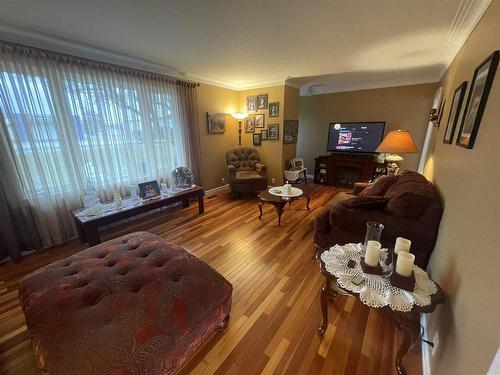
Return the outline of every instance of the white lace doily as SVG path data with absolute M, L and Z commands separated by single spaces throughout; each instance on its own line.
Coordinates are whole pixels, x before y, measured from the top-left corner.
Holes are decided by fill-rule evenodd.
M 363 303 L 369 306 L 378 308 L 383 307 L 388 305 L 392 310 L 406 312 L 411 311 L 414 305 L 423 307 L 431 304 L 431 296 L 438 291 L 435 283 L 428 277 L 427 273 L 417 266 L 415 264 L 413 270 L 415 277 L 415 290 L 411 292 L 392 286 L 388 277 L 370 274 L 366 274 L 362 271 L 360 263 L 362 247 L 362 243 L 356 244 L 351 243 L 343 246 L 336 245 L 321 254 L 321 260 L 325 263 L 326 269 L 329 273 L 336 277 L 339 285 L 346 290 L 354 293 L 358 293 L 360 298 Z M 352 283 L 352 279 L 356 276 L 364 277 L 365 281 L 359 286 Z M 351 258 L 357 262 L 354 268 L 350 268 L 346 265 Z M 387 249 L 382 249 L 381 259 L 385 260 L 387 256 Z

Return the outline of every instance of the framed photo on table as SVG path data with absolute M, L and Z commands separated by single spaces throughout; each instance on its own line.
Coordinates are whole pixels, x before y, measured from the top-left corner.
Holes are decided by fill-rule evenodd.
M 489 94 L 496 72 L 499 60 L 499 52 L 497 49 L 481 63 L 476 69 L 474 73 L 461 125 L 456 144 L 465 148 L 472 149 L 478 132 L 480 123 L 484 112 Z
M 160 189 L 157 181 L 155 180 L 151 180 L 153 181 L 149 181 L 142 183 L 140 183 L 139 186 L 140 194 L 141 198 L 146 199 L 154 197 L 160 195 Z
M 292 169 L 295 170 L 302 170 L 304 167 L 304 163 L 303 158 L 296 158 L 292 159 Z
M 463 101 L 465 94 L 467 86 L 467 81 L 464 81 L 457 87 L 454 93 L 451 106 L 447 124 L 444 134 L 443 143 L 447 144 L 451 144 L 453 140 L 455 133 L 456 126 L 459 120 Z

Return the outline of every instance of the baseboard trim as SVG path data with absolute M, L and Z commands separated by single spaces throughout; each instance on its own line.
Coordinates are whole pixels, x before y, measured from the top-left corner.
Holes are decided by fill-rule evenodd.
M 212 189 L 206 190 L 205 193 L 206 196 L 210 196 L 223 192 L 229 191 L 229 184 L 226 184 Z
M 422 363 L 422 371 L 423 375 L 431 375 L 430 364 L 431 347 L 426 343 L 423 341 L 421 341 Z M 426 332 L 427 334 L 427 326 L 428 324 L 427 319 L 427 315 L 425 314 L 421 314 L 421 318 L 420 321 L 423 328 L 424 335 Z

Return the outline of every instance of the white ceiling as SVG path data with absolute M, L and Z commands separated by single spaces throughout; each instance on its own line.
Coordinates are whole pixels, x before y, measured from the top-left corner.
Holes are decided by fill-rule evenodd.
M 302 94 L 307 94 L 437 81 L 489 4 L 490 0 L 237 0 L 142 0 L 0 0 L 0 38 L 117 62 L 141 68 L 147 68 L 201 82 L 239 89 L 287 83 L 300 87 Z

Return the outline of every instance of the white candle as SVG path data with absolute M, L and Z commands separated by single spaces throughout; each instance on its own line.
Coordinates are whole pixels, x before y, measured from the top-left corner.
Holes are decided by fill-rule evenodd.
M 365 255 L 365 263 L 373 267 L 377 266 L 379 262 L 381 245 L 379 241 L 369 240 L 367 243 Z
M 410 251 L 411 241 L 402 237 L 397 237 L 396 241 L 395 246 L 394 252 L 397 254 L 400 252 L 408 252 Z
M 400 252 L 398 255 L 396 266 L 396 272 L 400 275 L 405 277 L 409 277 L 411 275 L 414 263 L 415 257 L 414 255 L 408 252 Z

